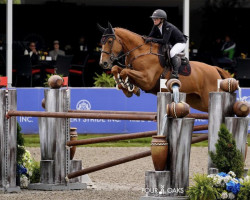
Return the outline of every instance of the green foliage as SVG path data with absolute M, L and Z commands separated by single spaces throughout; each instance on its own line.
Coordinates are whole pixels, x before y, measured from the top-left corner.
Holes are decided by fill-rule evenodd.
M 188 197 L 189 195 L 190 200 L 210 200 L 217 199 L 218 196 L 219 198 L 219 195 L 217 191 L 213 186 L 213 182 L 211 178 L 207 177 L 207 175 L 203 174 L 196 174 L 194 177 L 195 185 L 190 187 L 189 188 L 187 191 Z
M 249 200 L 250 198 L 250 177 L 247 181 L 245 180 L 242 187 L 241 188 L 239 193 L 238 194 L 238 198 L 236 199 L 243 200 Z
M 30 183 L 39 183 L 40 181 L 40 163 L 35 161 L 34 160 L 33 167 L 33 172 L 31 177 L 30 178 Z
M 115 87 L 115 83 L 116 84 L 114 79 L 113 79 L 112 75 L 109 75 L 104 72 L 100 75 L 96 73 L 95 73 L 97 77 L 94 77 L 95 82 L 94 83 L 95 86 L 98 87 Z
M 25 148 L 23 147 L 24 143 L 23 133 L 22 135 L 21 131 L 21 127 L 17 121 L 17 163 L 20 163 L 22 160 L 22 158 L 25 152 Z
M 17 144 L 21 146 L 25 145 L 24 144 L 24 140 L 23 135 L 21 132 L 21 127 L 17 121 Z
M 135 139 L 125 140 L 110 142 L 106 142 L 94 144 L 84 145 L 78 146 L 81 147 L 150 147 L 152 137 L 148 137 L 146 138 L 141 138 Z M 25 147 L 40 147 L 40 141 L 39 136 L 38 134 L 34 134 L 30 135 L 29 134 L 25 134 L 24 136 L 25 142 Z M 112 134 L 78 134 L 78 140 L 89 139 L 89 138 L 104 137 L 114 135 Z
M 21 4 L 21 0 L 13 0 L 13 4 Z M 6 4 L 7 0 L 0 0 L 0 4 Z
M 235 172 L 236 176 L 241 178 L 244 172 L 244 160 L 240 150 L 237 149 L 235 141 L 233 138 L 231 133 L 229 132 L 224 124 L 222 124 L 218 133 L 219 138 L 215 146 L 216 146 L 216 153 L 210 152 L 209 153 L 213 163 L 214 163 L 220 172 L 224 172 L 227 173 L 231 171 Z

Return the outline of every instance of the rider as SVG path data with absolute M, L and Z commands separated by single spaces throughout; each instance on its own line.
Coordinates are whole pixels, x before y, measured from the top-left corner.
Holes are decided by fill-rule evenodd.
M 154 25 L 148 37 L 145 41 L 146 43 L 148 42 L 152 42 L 159 43 L 164 45 L 168 45 L 168 44 L 172 45 L 172 49 L 170 51 L 170 55 L 171 61 L 173 68 L 172 74 L 170 78 L 179 78 L 178 75 L 178 70 L 181 64 L 179 56 L 177 55 L 185 49 L 187 40 L 187 36 L 186 36 L 175 26 L 167 21 L 167 16 L 166 12 L 160 9 L 156 9 L 153 13 L 151 17 L 153 19 Z

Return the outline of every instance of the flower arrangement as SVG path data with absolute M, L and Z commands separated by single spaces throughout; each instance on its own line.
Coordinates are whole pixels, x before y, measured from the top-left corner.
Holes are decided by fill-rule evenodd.
M 249 199 L 250 195 L 250 177 L 246 176 L 244 179 L 240 178 L 238 179 L 233 171 L 231 171 L 227 173 L 221 172 L 217 174 L 207 175 L 209 176 L 203 175 L 196 175 L 194 179 L 195 181 L 195 185 L 190 187 L 187 192 L 188 195 L 191 200 L 211 200 L 216 199 L 220 200 L 222 199 L 229 200 L 234 200 Z M 246 198 L 241 198 L 244 197 Z
M 240 179 L 236 178 L 236 174 L 233 172 L 231 171 L 227 173 L 221 172 L 216 175 L 212 174 L 213 175 L 208 175 L 208 177 L 212 178 L 213 182 L 213 187 L 215 187 L 219 194 L 221 199 L 235 199 L 237 194 L 239 193 L 241 185 L 242 182 L 243 184 L 243 179 Z
M 29 151 L 25 149 L 24 144 L 24 139 L 21 133 L 21 128 L 19 124 L 17 122 L 17 179 L 21 178 L 20 179 L 20 183 L 19 183 L 21 188 L 27 188 L 29 183 L 34 183 L 39 182 L 40 178 L 40 167 L 39 163 L 33 160 Z
M 32 182 L 33 182 L 33 180 L 37 181 L 37 178 L 34 178 L 35 175 L 40 177 L 40 173 L 39 175 L 37 173 L 35 174 L 32 172 L 37 171 L 37 169 L 38 167 L 40 172 L 40 167 L 31 157 L 31 155 L 29 151 L 27 150 L 25 150 L 25 152 L 21 161 L 17 165 L 17 173 L 19 173 L 20 179 L 20 187 L 23 188 L 27 188 L 29 183 Z M 38 180 L 39 182 L 39 179 Z
M 187 191 L 188 196 L 192 200 L 219 200 L 223 199 L 238 200 L 250 200 L 250 176 L 246 176 L 243 180 L 244 166 L 244 161 L 243 156 L 239 150 L 237 149 L 235 140 L 233 138 L 231 133 L 229 132 L 224 124 L 222 124 L 218 133 L 219 138 L 216 144 L 216 153 L 210 152 L 209 153 L 212 161 L 221 173 L 209 175 L 200 175 L 198 174 L 194 176 L 195 185 L 191 186 Z

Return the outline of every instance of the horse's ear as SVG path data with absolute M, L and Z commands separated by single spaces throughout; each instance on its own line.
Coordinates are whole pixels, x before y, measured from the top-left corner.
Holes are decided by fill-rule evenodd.
M 97 25 L 97 26 L 99 30 L 100 30 L 103 34 L 106 29 L 102 27 L 98 22 Z
M 108 22 L 108 28 L 110 33 L 115 34 L 111 24 L 112 23 Z

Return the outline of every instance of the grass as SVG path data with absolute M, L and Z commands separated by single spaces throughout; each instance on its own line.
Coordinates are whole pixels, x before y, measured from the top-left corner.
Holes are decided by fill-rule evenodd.
M 130 140 L 125 140 L 114 142 L 106 142 L 94 144 L 86 145 L 81 145 L 80 147 L 122 147 L 150 147 L 151 139 L 151 137 L 146 137 L 148 138 L 142 138 Z M 28 135 L 30 134 L 25 134 L 23 135 L 24 139 L 24 145 L 28 147 L 39 147 L 40 145 L 40 141 L 39 136 L 38 134 Z M 112 136 L 109 134 L 105 134 L 101 135 L 97 134 L 91 134 L 87 135 L 83 134 L 79 134 L 78 136 L 78 140 L 93 138 L 101 137 Z
M 151 141 L 151 137 L 146 137 L 148 138 L 141 138 L 128 140 L 124 140 L 115 142 L 107 142 L 94 144 L 86 145 L 81 145 L 81 147 L 126 147 L 150 147 Z M 24 145 L 27 147 L 40 147 L 40 141 L 39 134 L 35 134 L 29 135 L 30 134 L 25 134 L 23 135 L 24 139 Z M 97 134 L 79 134 L 78 136 L 78 140 L 93 138 L 110 136 L 110 134 L 105 134 L 101 135 Z M 203 141 L 195 144 L 192 144 L 192 146 L 199 147 L 206 147 L 208 146 L 208 142 L 207 141 Z M 248 136 L 248 144 L 250 147 L 250 133 Z

